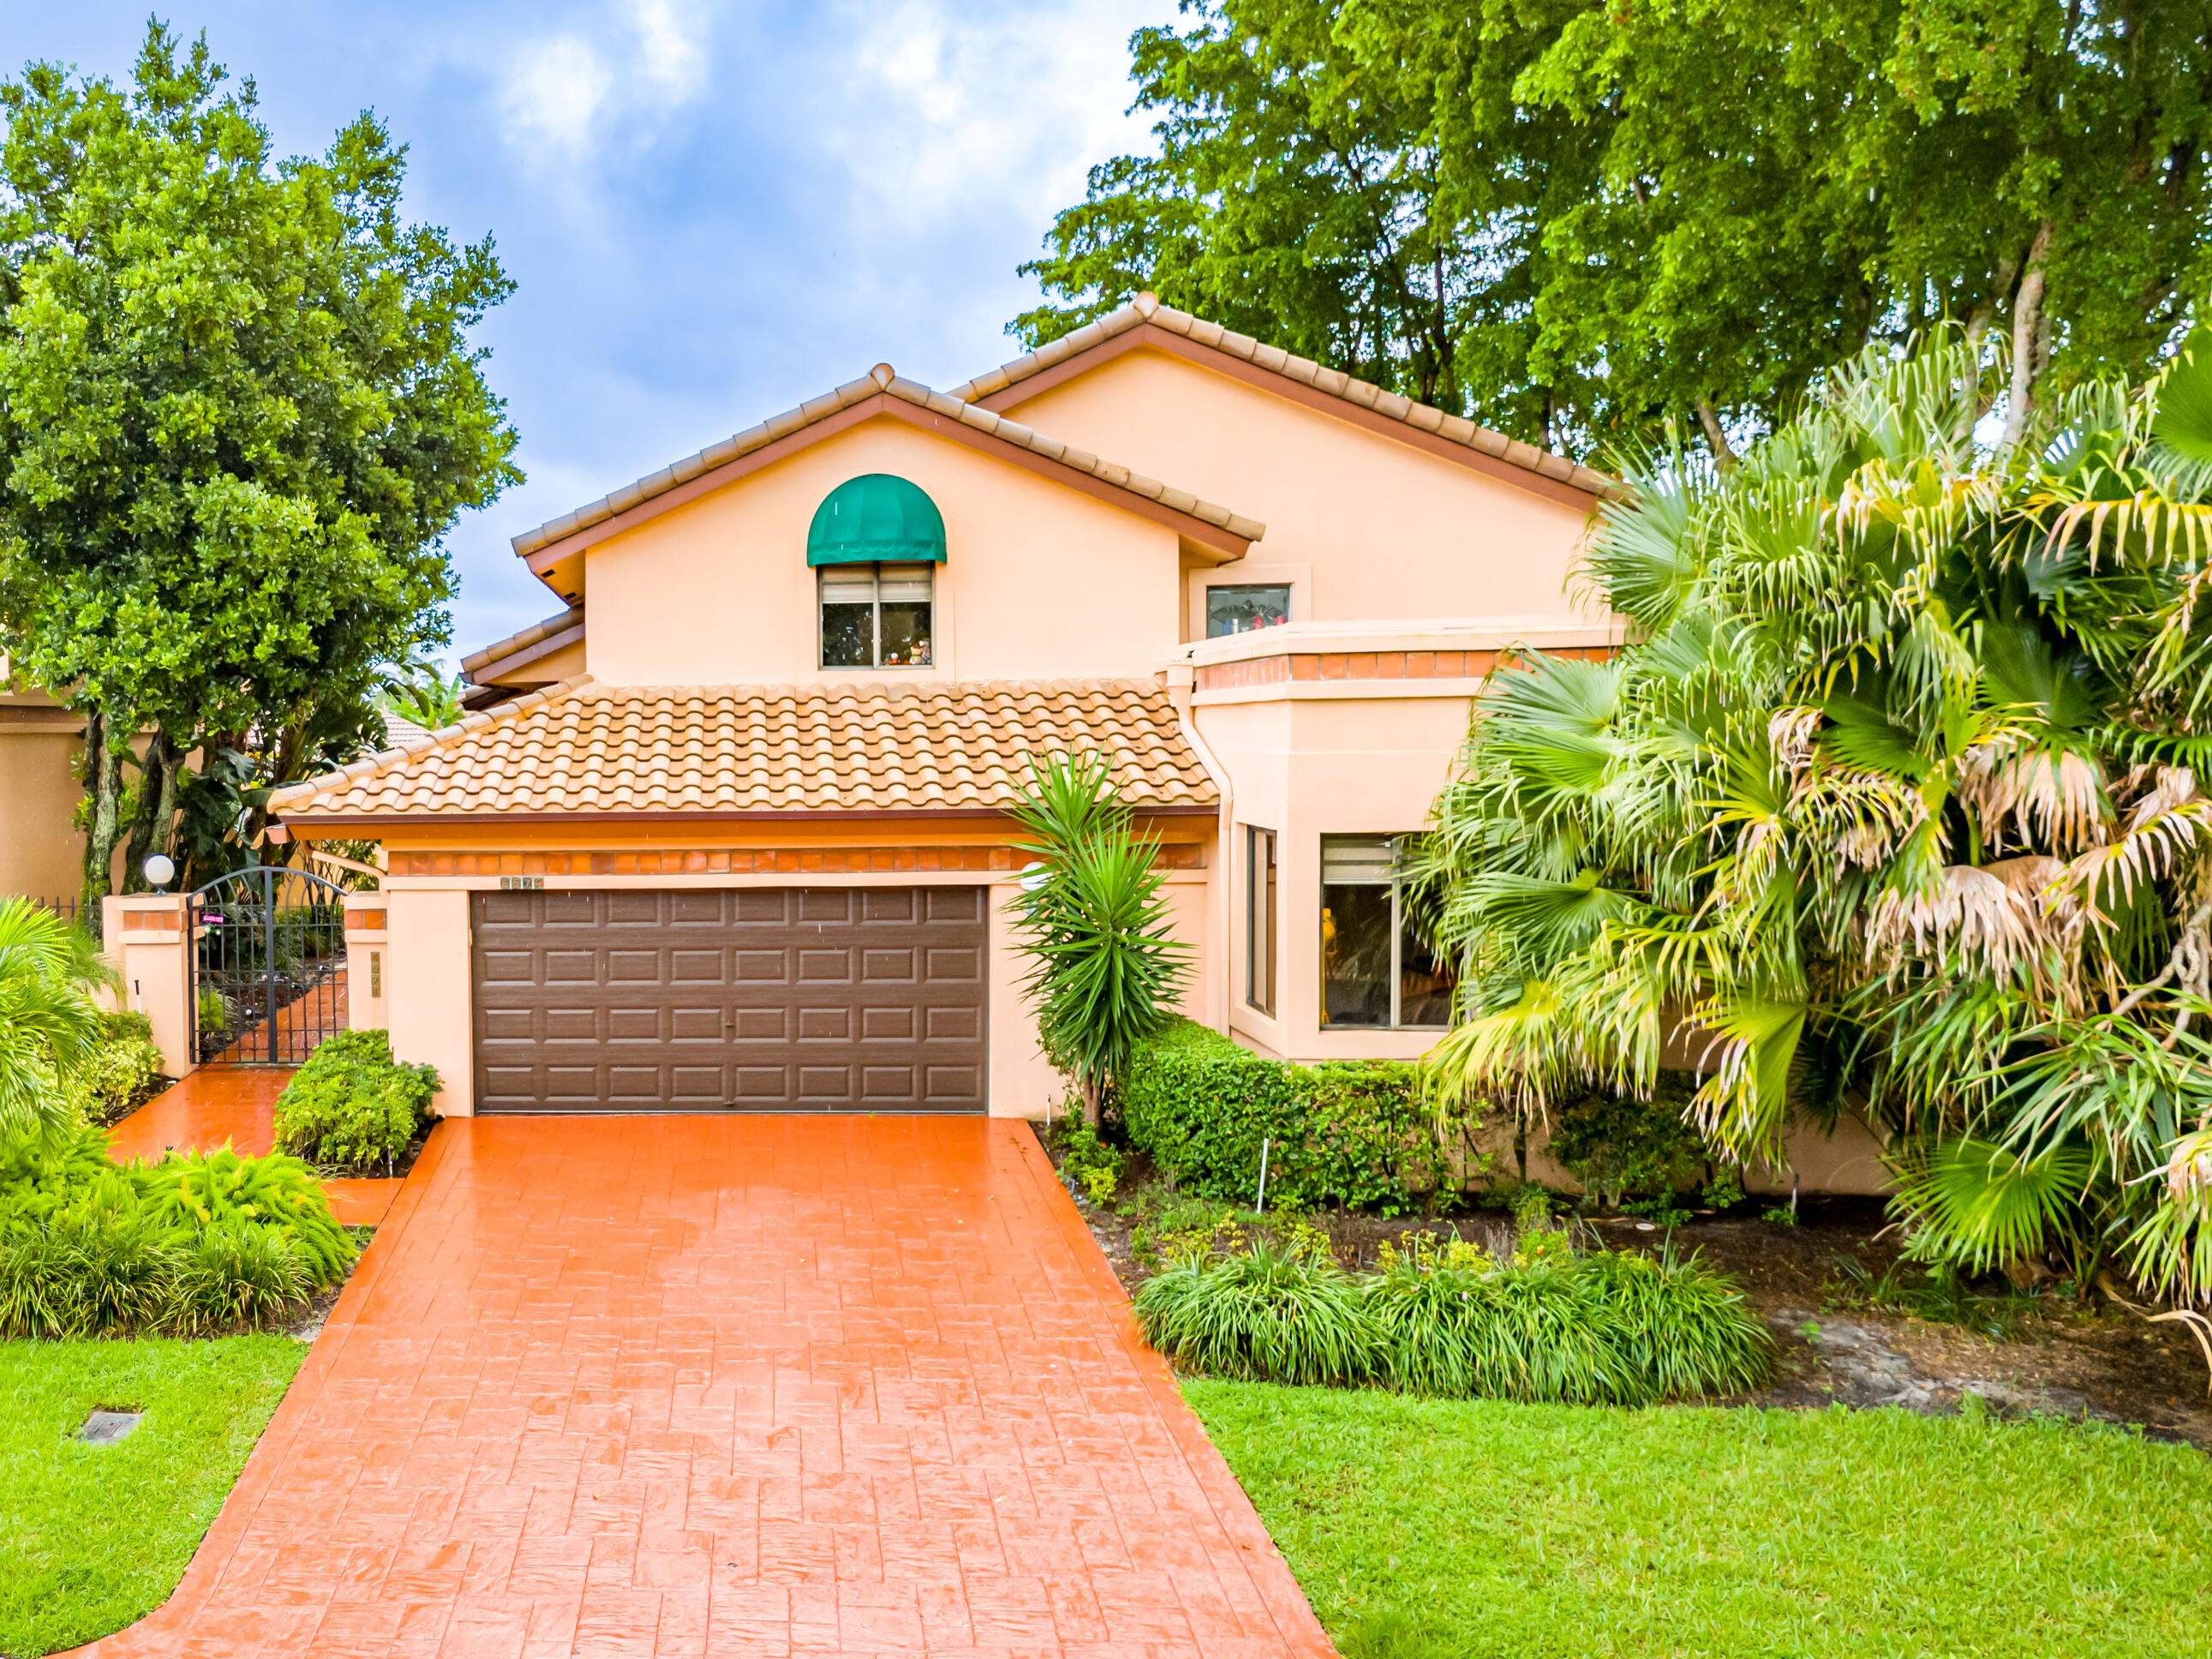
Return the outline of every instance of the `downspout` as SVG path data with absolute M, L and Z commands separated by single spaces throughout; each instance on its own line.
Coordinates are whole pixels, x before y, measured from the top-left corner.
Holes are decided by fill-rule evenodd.
M 1181 732 L 1217 788 L 1219 799 L 1215 864 L 1220 878 L 1209 884 L 1214 889 L 1212 923 L 1221 944 L 1218 972 L 1210 975 L 1206 1023 L 1224 1036 L 1229 1034 L 1236 951 L 1233 927 L 1234 829 L 1233 787 L 1229 775 L 1200 733 L 1195 722 L 1194 703 L 1196 669 L 1186 660 L 1169 664 L 1161 672 Z

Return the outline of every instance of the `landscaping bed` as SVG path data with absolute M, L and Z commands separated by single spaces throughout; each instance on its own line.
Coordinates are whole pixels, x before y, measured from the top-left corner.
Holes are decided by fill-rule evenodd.
M 0 1342 L 0 1653 L 22 1659 L 71 1647 L 127 1626 L 161 1604 L 172 1592 L 308 1351 L 307 1343 L 273 1333 L 214 1339 Z M 76 1437 L 94 1409 L 143 1411 L 143 1419 L 118 1443 L 95 1446 Z
M 2093 1417 L 2212 1450 L 2212 1401 L 2203 1356 L 2179 1325 L 2153 1325 L 2102 1297 L 2080 1304 L 2051 1290 L 2033 1297 L 2004 1294 L 2002 1280 L 1975 1285 L 1976 1294 L 1950 1311 L 2004 1326 L 2012 1334 L 1997 1338 L 1973 1327 L 1868 1304 L 1869 1289 L 1843 1264 L 1856 1261 L 1872 1282 L 1899 1266 L 1902 1248 L 1879 1199 L 1814 1198 L 1800 1201 L 1796 1226 L 1760 1219 L 1762 1200 L 1738 1214 L 1694 1215 L 1670 1231 L 1634 1216 L 1596 1217 L 1582 1223 L 1583 1238 L 1610 1249 L 1691 1253 L 1731 1276 L 1777 1340 L 1774 1371 L 1768 1385 L 1731 1403 L 1784 1407 L 1898 1405 L 1919 1413 L 1950 1413 L 1971 1392 L 2005 1413 Z M 1128 1155 L 1111 1196 L 1093 1203 L 1060 1134 L 1046 1135 L 1047 1142 L 1100 1247 L 1132 1296 L 1161 1264 L 1161 1242 L 1223 1218 L 1265 1237 L 1268 1219 L 1228 1204 L 1183 1196 L 1139 1153 Z M 1444 1216 L 1385 1216 L 1323 1206 L 1297 1218 L 1326 1235 L 1337 1261 L 1349 1271 L 1368 1271 L 1411 1233 L 1445 1234 L 1491 1248 L 1511 1245 L 1513 1218 L 1501 1209 L 1474 1207 Z M 1897 1275 L 1909 1287 L 1919 1278 L 1907 1267 Z
M 1346 1659 L 1537 1659 L 1616 1656 L 1786 1654 L 1815 1659 L 1937 1653 L 2041 1659 L 2200 1652 L 2212 1616 L 2212 1465 L 2193 1451 L 2099 1425 L 1998 1422 L 1977 1407 L 1941 1419 L 1901 1411 L 1640 1410 L 1413 1400 L 1382 1392 L 1192 1381 L 1185 1391 Z

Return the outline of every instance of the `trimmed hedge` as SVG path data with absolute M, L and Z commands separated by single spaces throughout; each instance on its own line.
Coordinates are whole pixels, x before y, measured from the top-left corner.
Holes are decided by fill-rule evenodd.
M 396 1062 L 386 1032 L 380 1030 L 353 1030 L 337 1034 L 319 1045 L 283 1092 L 275 1109 L 273 1124 L 277 1142 L 288 1151 L 325 1165 L 366 1166 L 390 1161 L 404 1151 L 425 1122 L 440 1081 L 434 1066 Z
M 1139 1047 L 1120 1085 L 1124 1130 L 1185 1192 L 1249 1204 L 1256 1194 L 1263 1140 L 1268 1143 L 1268 1203 L 1304 1207 L 1328 1201 L 1394 1214 L 1413 1209 L 1455 1181 L 1449 1146 L 1438 1133 L 1434 1103 L 1424 1098 L 1419 1067 L 1402 1062 L 1352 1061 L 1298 1065 L 1264 1059 L 1207 1028 L 1181 1019 Z M 1446 1126 L 1454 1133 L 1473 1131 L 1474 1120 L 1466 1116 Z

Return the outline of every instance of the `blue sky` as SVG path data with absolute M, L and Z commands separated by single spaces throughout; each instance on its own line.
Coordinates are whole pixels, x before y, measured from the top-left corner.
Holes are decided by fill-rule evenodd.
M 888 360 L 911 378 L 948 386 L 1015 353 L 1003 325 L 1036 296 L 1014 267 L 1035 252 L 1054 210 L 1079 198 L 1088 165 L 1147 142 L 1143 122 L 1128 118 L 1127 37 L 1137 26 L 1173 19 L 1173 0 L 1031 0 L 1031 3 L 741 3 L 739 0 L 202 0 L 197 10 L 161 12 L 183 34 L 205 30 L 216 58 L 258 82 L 264 118 L 282 150 L 319 151 L 344 118 L 372 106 L 410 149 L 409 212 L 469 240 L 490 230 L 520 291 L 485 326 L 492 383 L 508 400 L 529 483 L 461 524 L 449 542 L 461 580 L 454 611 L 455 655 L 546 616 L 557 604 L 512 557 L 507 538 Z M 143 32 L 146 4 L 14 4 L 0 41 L 10 73 L 35 57 L 124 79 Z

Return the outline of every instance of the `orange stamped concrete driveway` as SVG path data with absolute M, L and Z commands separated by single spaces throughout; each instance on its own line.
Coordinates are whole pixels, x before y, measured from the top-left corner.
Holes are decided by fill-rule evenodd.
M 1008 1121 L 784 1117 L 454 1120 L 440 1127 L 175 1596 L 142 1624 L 82 1650 L 94 1655 L 747 1656 L 1024 1655 L 1231 1659 L 1328 1655 L 1329 1645 L 1242 1492 L 1133 1328 L 1121 1291 L 1025 1125 Z

